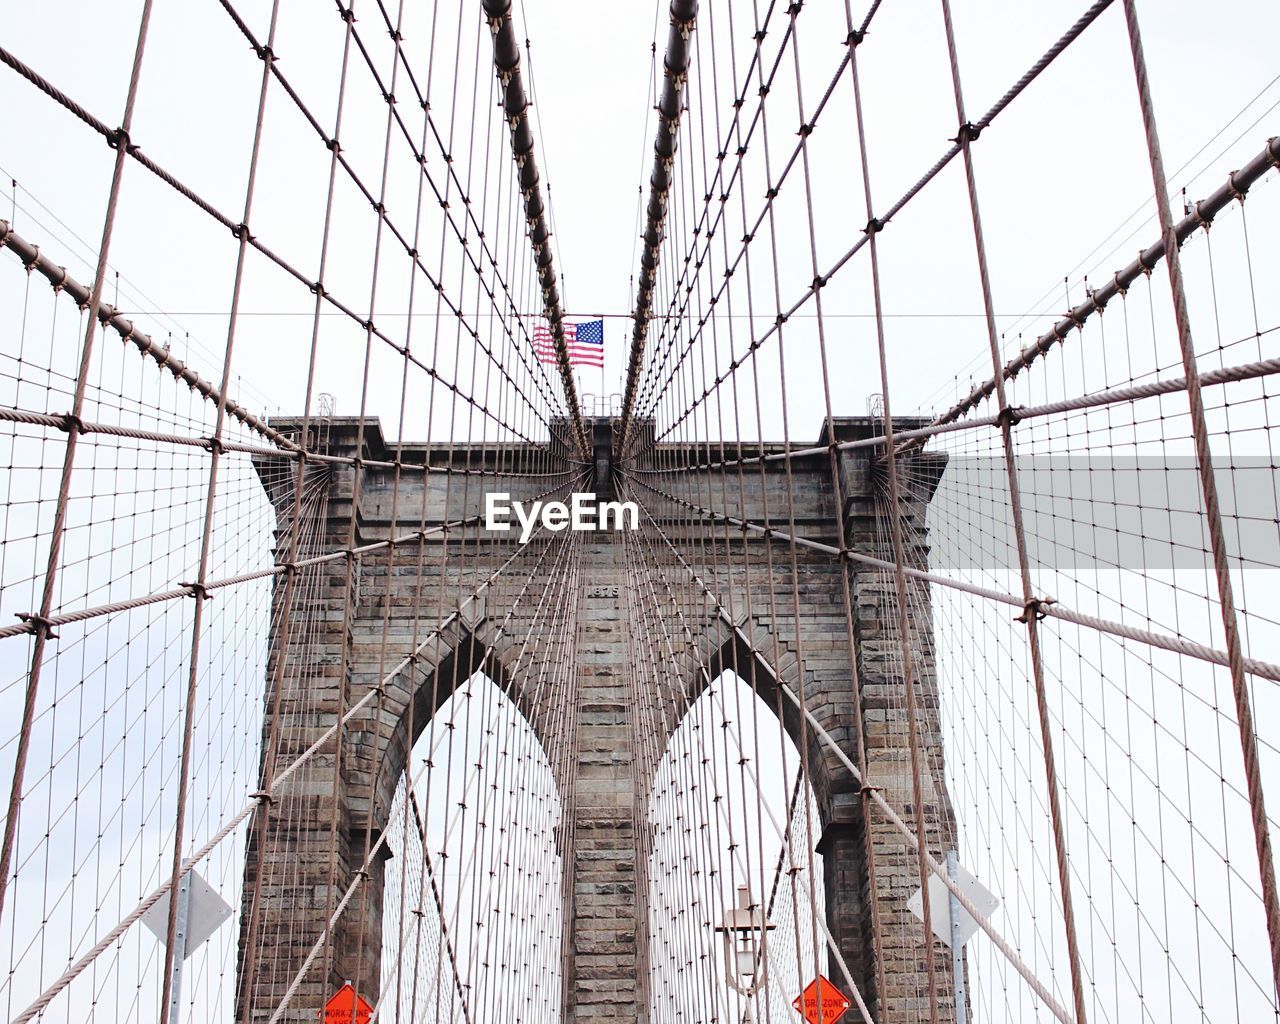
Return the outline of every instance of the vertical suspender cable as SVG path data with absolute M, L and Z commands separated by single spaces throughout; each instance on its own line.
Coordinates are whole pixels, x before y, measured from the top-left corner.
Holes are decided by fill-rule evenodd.
M 1023 614 L 1017 618 L 1025 624 L 1045 773 L 1045 787 L 1059 884 L 1063 927 L 1066 941 L 1076 1023 L 1087 1024 L 1085 976 L 1077 929 L 1065 820 L 1061 805 L 1062 784 L 1058 776 L 1039 626 L 1043 604 L 1035 595 L 1013 435 L 1014 425 L 1002 370 L 991 283 L 971 146 L 981 130 L 967 121 L 950 0 L 941 0 L 941 4 L 958 125 L 957 144 L 961 147 L 975 247 L 975 255 L 983 300 L 987 338 L 994 378 L 1010 512 L 1024 604 Z M 890 453 L 894 442 L 886 440 Z
M 1261 893 L 1270 945 L 1275 993 L 1280 993 L 1280 896 L 1277 892 L 1275 872 L 1250 695 L 1234 598 L 1224 531 L 1198 369 L 1180 263 L 1179 241 L 1168 198 L 1168 189 L 1134 0 L 1123 0 L 1163 242 L 1191 418 L 1191 424 L 1222 617 L 1260 872 Z
M 90 314 L 87 320 L 70 416 L 67 422 L 67 439 L 50 539 L 39 614 L 32 618 L 34 630 L 31 659 L 3 836 L 0 846 L 0 912 L 4 908 L 9 872 L 13 862 L 27 760 L 47 642 L 55 635 L 48 621 L 52 613 L 64 537 L 83 408 L 99 318 Z M 151 0 L 145 0 L 142 10 L 125 106 L 120 128 L 114 133 L 111 142 L 116 151 L 89 307 L 93 311 L 100 307 L 118 206 L 125 160 L 132 148 L 130 137 L 152 7 Z

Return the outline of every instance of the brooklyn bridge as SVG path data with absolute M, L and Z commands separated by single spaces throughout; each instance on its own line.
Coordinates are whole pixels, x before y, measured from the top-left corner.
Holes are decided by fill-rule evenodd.
M 468 1024 L 554 1021 L 665 1024 L 1280 1021 L 1280 902 L 1272 837 L 1280 794 L 1280 482 L 1280 286 L 1280 9 L 1251 0 L 1219 6 L 1111 0 L 1002 5 L 943 0 L 661 0 L 655 5 L 534 0 L 136 0 L 10 6 L 0 25 L 0 1009 L 10 1021 Z

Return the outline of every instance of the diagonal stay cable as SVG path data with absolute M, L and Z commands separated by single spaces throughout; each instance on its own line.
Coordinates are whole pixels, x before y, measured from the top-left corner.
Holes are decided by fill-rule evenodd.
M 5 48 L 0 46 L 0 63 L 7 65 L 100 134 L 112 148 L 122 147 L 125 153 L 203 211 L 237 238 L 247 232 L 249 245 L 320 299 L 374 336 L 461 400 L 501 427 L 511 429 L 482 400 L 464 390 L 457 380 L 446 379 L 434 366 L 426 364 L 374 323 L 328 290 L 323 280 L 313 280 L 249 232 L 248 226 L 234 221 L 145 154 L 129 139 L 109 127 Z M 444 298 L 443 285 L 437 285 L 425 266 L 415 257 L 416 267 L 433 281 L 439 295 Z M 539 448 L 544 447 L 528 435 L 513 429 L 512 433 L 520 440 Z M 468 333 L 479 347 L 488 351 L 474 327 L 467 324 Z M 449 302 L 450 310 L 459 323 L 463 323 L 462 313 Z M 534 413 L 541 423 L 548 425 L 540 413 Z
M 743 353 L 729 362 L 725 370 L 714 377 L 661 434 L 649 442 L 655 443 L 670 435 L 768 340 L 775 334 L 849 263 L 867 244 L 872 234 L 880 232 L 935 179 L 963 151 L 960 142 L 953 142 L 946 152 L 884 213 L 875 218 L 863 228 L 857 241 L 833 262 L 826 271 L 818 275 L 790 306 L 778 313 L 772 324 L 751 341 Z M 980 133 L 1112 4 L 1113 0 L 1098 0 L 1064 33 L 970 130 Z M 748 231 L 734 259 L 724 271 L 722 280 L 710 302 L 714 305 L 726 291 L 756 233 Z M 704 329 L 700 325 L 692 332 L 678 363 L 685 358 Z M 769 198 L 764 209 L 773 203 Z
M 409 817 L 413 818 L 421 844 L 425 871 L 429 882 L 432 899 L 442 924 L 442 940 L 450 963 L 452 978 L 459 1000 L 462 1004 L 464 1021 L 470 1022 L 471 1016 L 457 958 L 452 939 L 447 930 L 443 928 L 445 917 L 445 907 L 427 843 L 427 836 L 422 819 L 422 813 L 414 790 L 406 789 L 407 797 L 411 810 Z M 396 988 L 390 988 L 380 995 L 369 1018 L 369 1024 L 381 1019 L 382 1006 L 389 992 L 396 992 Z M 393 975 L 398 979 L 404 965 L 398 957 Z
M 1119 388 L 1106 389 L 1035 406 L 1012 406 L 1006 416 L 1015 422 L 1116 405 L 1127 405 L 1141 400 L 1173 394 L 1187 390 L 1186 377 L 1172 377 Z M 685 472 L 718 471 L 747 466 L 822 455 L 829 452 L 884 447 L 888 437 L 882 433 L 867 437 L 757 455 L 686 464 L 675 468 Z M 1198 377 L 1201 388 L 1262 378 L 1280 374 L 1280 356 L 1201 372 Z M 934 423 L 924 427 L 894 431 L 894 437 L 903 444 L 922 443 L 935 436 L 1001 425 L 1001 416 L 993 416 L 956 419 L 946 423 Z M 660 475 L 667 471 L 633 466 L 629 472 L 635 475 Z M 41 414 L 41 423 L 59 418 Z M 86 424 L 85 429 L 92 431 L 93 426 Z
M 726 217 L 727 201 L 739 179 L 745 175 L 745 158 L 764 114 L 764 101 L 781 66 L 787 43 L 794 29 L 793 20 L 788 17 L 775 58 L 761 87 L 760 96 L 745 129 L 741 128 L 749 84 L 763 55 L 758 45 L 752 50 L 743 77 L 743 90 L 735 95 L 732 104 L 733 113 L 720 144 L 715 174 L 707 185 L 701 212 L 692 232 L 693 238 L 704 237 L 706 242 L 702 255 L 694 260 L 692 252 L 687 256 L 666 314 L 654 314 L 648 303 L 630 315 L 636 321 L 637 339 L 643 348 L 649 324 L 655 319 L 669 321 L 682 319 L 689 290 L 686 280 L 690 267 L 700 270 L 711 249 L 711 244 Z M 809 124 L 814 124 L 832 95 L 851 58 L 852 47 L 847 45 L 845 54 L 832 76 Z M 642 278 L 648 261 L 656 267 L 663 233 L 660 221 L 656 233 L 648 229 L 642 237 L 648 252 L 642 259 Z M 666 196 L 656 190 L 668 160 L 655 162 L 650 205 L 648 212 L 651 229 L 656 211 L 655 200 L 660 200 L 665 210 Z M 858 29 L 852 31 L 846 42 L 860 42 L 867 32 L 880 4 L 880 0 L 873 1 Z M 781 170 L 775 186 L 780 188 L 801 151 L 797 145 Z M 777 5 L 769 4 L 756 35 L 763 39 Z M 729 142 L 736 133 L 740 133 L 735 159 L 726 178 L 725 159 L 736 150 Z M 673 296 L 684 291 L 686 302 L 679 313 L 675 312 L 678 300 Z M 650 377 L 665 364 L 668 348 L 661 362 L 650 368 Z M 762 210 L 751 233 L 758 229 L 765 216 Z M 711 216 L 712 200 L 718 198 L 720 204 Z M 641 401 L 646 396 L 638 391 L 634 400 Z M 633 346 L 633 361 L 637 357 Z M 629 420 L 624 415 L 623 426 Z
M 143 354 L 171 373 L 174 377 L 215 404 L 224 399 L 216 384 L 206 380 L 188 365 L 118 312 L 114 306 L 100 299 L 94 307 L 91 289 L 73 278 L 64 266 L 59 266 L 35 244 L 17 234 L 8 221 L 0 219 L 0 249 L 9 248 L 28 270 L 38 272 L 58 292 L 65 292 L 82 309 L 92 308 L 99 322 L 115 331 L 124 342 L 132 344 Z M 293 449 L 295 445 L 260 418 L 228 396 L 225 400 L 226 412 L 251 430 L 287 449 Z
M 268 790 L 253 793 L 239 812 L 182 863 L 182 874 L 190 871 L 243 823 L 262 801 L 271 799 L 269 794 L 289 780 L 321 750 L 336 733 L 372 702 L 385 686 L 418 662 L 425 650 L 440 636 L 463 618 L 464 610 L 478 602 L 515 561 L 525 553 L 536 538 L 518 545 L 512 555 L 492 572 L 422 639 L 410 654 L 403 657 L 359 700 L 350 705 L 343 715 L 321 733 L 302 753 L 275 775 Z M 88 951 L 74 963 L 14 1020 L 13 1024 L 26 1024 L 37 1016 L 71 983 L 169 891 L 170 882 L 166 880 L 141 901 Z M 524 593 L 536 573 L 531 570 L 520 593 Z M 539 555 L 538 563 L 545 557 L 549 546 Z M 514 614 L 519 597 L 506 618 Z
M 838 966 L 866 1024 L 874 1024 L 863 995 L 850 970 L 846 959 L 814 901 L 811 893 L 801 890 L 809 899 L 809 906 L 815 922 L 822 932 L 826 946 Z M 667 578 L 662 574 L 658 574 L 684 636 L 684 643 L 690 655 L 695 659 L 706 690 L 714 694 L 714 699 L 720 706 L 722 717 L 727 720 L 728 716 L 722 698 L 712 687 L 713 679 L 704 658 L 697 654 L 698 639 L 690 627 Z M 796 793 L 787 804 L 787 825 L 785 830 L 778 822 L 771 807 L 763 800 L 761 806 L 768 821 L 783 844 L 783 851 L 789 851 L 792 814 Z M 761 787 L 760 780 L 754 769 L 750 767 L 740 739 L 733 730 L 725 730 L 737 747 L 742 766 L 758 791 Z M 665 628 L 665 618 L 658 618 L 663 627 L 661 635 L 666 654 L 666 662 L 674 667 L 679 662 L 669 631 Z M 650 575 L 643 577 L 654 607 L 660 604 Z M 798 795 L 800 785 L 807 777 L 803 771 L 797 774 L 796 786 Z M 723 803 L 717 800 L 715 806 L 722 819 L 725 812 Z M 736 858 L 740 858 L 742 853 L 735 844 L 731 849 Z M 639 543 L 647 548 L 652 546 L 643 536 Z M 726 822 L 729 834 L 733 833 L 732 823 Z M 649 554 L 650 563 L 655 561 L 655 555 Z M 781 873 L 781 851 L 778 872 Z
M 786 682 L 780 677 L 754 643 L 731 618 L 714 592 L 687 562 L 647 508 L 642 504 L 645 515 L 690 578 L 712 604 L 724 625 L 755 655 L 770 674 L 777 689 L 800 711 L 822 744 L 831 750 L 858 784 L 869 788 L 872 800 L 907 843 L 916 843 L 916 834 L 875 786 L 867 786 L 859 769 Z M 970 915 L 1042 1001 L 1047 1009 L 1063 1024 L 1075 1024 L 1074 1020 L 1018 954 L 1003 938 L 987 916 L 978 909 L 960 886 L 950 878 L 944 866 L 926 851 L 926 866 L 947 888 L 964 910 Z M 893 563 L 885 563 L 886 567 L 893 568 Z
M 332 913 L 327 919 L 327 928 L 315 942 L 294 976 L 281 1001 L 270 1019 L 269 1024 L 277 1024 L 286 1012 L 294 996 L 322 950 L 328 943 L 329 928 L 341 918 L 356 892 L 369 877 L 368 867 L 387 841 L 388 834 L 385 830 L 368 848 L 359 867 Z M 490 656 L 518 607 L 528 584 L 535 578 L 542 559 L 554 547 L 559 547 L 557 562 L 572 549 L 572 534 L 567 534 L 558 545 L 548 545 L 539 558 L 539 562 L 529 574 L 520 595 L 512 605 L 495 635 L 486 645 L 482 661 Z M 548 582 L 539 601 L 539 612 L 544 602 L 552 581 L 556 580 L 559 570 L 558 563 L 548 573 Z M 539 620 L 538 613 L 534 614 L 525 638 L 525 644 Z M 372 689 L 359 704 L 364 704 L 383 688 L 384 683 Z M 533 538 L 519 546 L 512 560 L 532 542 Z M 425 764 L 418 775 L 428 768 Z M 450 618 L 460 614 L 456 611 Z M 342 718 L 351 717 L 350 712 Z M 352 711 L 358 706 L 353 704 Z
M 1138 628 L 1069 609 L 1046 597 L 1027 602 L 1009 593 L 975 585 L 904 565 L 903 571 L 908 577 L 956 590 L 1042 616 L 1054 618 L 1222 666 L 1229 666 L 1228 653 L 1191 640 Z M 774 542 L 789 543 L 889 571 L 896 571 L 896 563 L 818 541 L 793 535 L 777 528 L 727 515 L 696 505 L 637 479 L 635 483 L 649 492 L 687 508 L 708 521 L 718 521 L 759 534 Z M 1280 665 L 1251 658 L 1244 658 L 1244 667 L 1249 673 L 1280 683 Z
M 438 284 L 418 259 L 416 249 L 390 219 L 386 210 L 343 153 L 336 139 L 331 138 L 293 85 L 280 69 L 275 48 L 260 43 L 229 0 L 219 1 L 260 59 L 269 65 L 273 77 L 326 147 L 336 150 L 337 162 L 353 184 L 379 216 L 434 287 Z M 350 23 L 352 42 L 363 57 L 399 131 L 443 211 L 445 220 L 462 246 L 462 254 L 494 308 L 498 307 L 498 296 L 485 282 L 480 264 L 459 228 L 445 194 L 427 168 L 426 155 L 414 141 L 396 105 L 393 93 L 383 82 L 353 19 Z M 416 97 L 447 167 L 449 177 L 459 190 L 468 221 L 478 233 L 481 253 L 496 270 L 496 261 L 474 212 L 471 200 L 461 183 L 431 114 L 430 104 L 415 84 Z M 387 25 L 403 67 L 407 70 L 409 66 L 399 34 L 392 25 Z M 506 281 L 498 273 L 497 280 L 510 309 L 515 310 L 516 305 Z M 516 354 L 531 377 L 535 376 L 522 347 L 516 347 Z M 537 376 L 542 378 L 538 391 L 551 402 L 556 397 L 541 386 L 547 380 L 539 365 Z M 445 297 L 450 316 L 462 320 L 462 310 Z M 469 331 L 479 347 L 493 358 L 492 352 L 480 341 L 477 331 Z M 499 364 L 499 370 L 523 397 L 527 397 Z M 338 2 L 339 13 L 347 10 Z
M 1122 269 L 1112 274 L 1111 279 L 1098 288 L 1089 290 L 1087 297 L 1006 364 L 1002 371 L 1002 380 L 1011 380 L 1067 337 L 1073 329 L 1078 329 L 1095 314 L 1101 314 L 1112 299 L 1123 295 L 1131 284 L 1149 273 L 1167 257 L 1166 239 L 1162 236 Z M 1242 202 L 1250 187 L 1271 170 L 1280 168 L 1280 137 L 1271 137 L 1259 153 L 1242 167 L 1228 175 L 1228 180 L 1208 197 L 1196 203 L 1191 212 L 1174 226 L 1173 234 L 1179 246 L 1198 231 L 1207 230 L 1215 216 L 1233 202 Z M 970 394 L 933 420 L 933 427 L 948 424 L 961 419 L 996 391 L 995 377 L 972 389 Z
M 268 568 L 207 581 L 204 590 L 212 591 L 269 577 L 291 574 L 303 569 L 445 535 L 484 521 L 484 514 L 477 515 L 420 530 L 415 530 L 383 540 L 343 548 L 323 554 L 276 564 Z M 179 598 L 190 597 L 195 593 L 195 585 L 184 583 L 174 588 L 66 613 L 52 614 L 47 617 L 48 625 L 52 628 Z M 23 616 L 23 621 L 17 625 L 0 628 L 0 640 L 19 635 L 34 634 L 38 625 L 29 616 Z M 531 500 L 537 500 L 563 489 L 553 486 Z

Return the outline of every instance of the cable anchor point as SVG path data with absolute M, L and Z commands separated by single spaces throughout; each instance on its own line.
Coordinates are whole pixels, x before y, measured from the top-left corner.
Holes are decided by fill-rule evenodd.
M 194 582 L 182 582 L 178 585 L 189 591 L 188 596 L 203 601 L 211 599 L 211 594 L 207 586 L 201 582 L 196 581 Z
M 1056 603 L 1055 599 L 1048 597 L 1042 598 L 1031 598 L 1025 602 L 1023 613 L 1014 620 L 1028 625 L 1033 615 L 1036 622 L 1043 621 L 1048 614 L 1047 608 Z
M 54 631 L 54 623 L 48 618 L 36 613 L 17 613 L 16 617 L 25 624 L 31 627 L 33 633 L 44 632 L 46 639 L 59 639 L 59 634 Z

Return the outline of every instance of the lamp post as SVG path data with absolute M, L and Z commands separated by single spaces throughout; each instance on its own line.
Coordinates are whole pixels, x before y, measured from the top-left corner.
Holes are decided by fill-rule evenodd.
M 715 929 L 723 938 L 727 980 L 736 991 L 745 996 L 754 996 L 763 984 L 767 973 L 767 965 L 764 957 L 763 940 L 765 932 L 777 927 L 766 919 L 763 909 L 752 903 L 748 886 L 738 886 L 738 904 L 726 911 L 723 924 Z

